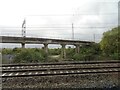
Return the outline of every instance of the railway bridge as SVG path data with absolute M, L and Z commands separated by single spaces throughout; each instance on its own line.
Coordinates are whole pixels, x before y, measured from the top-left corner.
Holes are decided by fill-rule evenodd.
M 28 37 L 20 37 L 6 36 L 0 36 L 1 40 L 2 39 L 1 43 L 20 43 L 23 49 L 24 47 L 25 49 L 25 44 L 43 44 L 44 45 L 44 49 L 47 55 L 48 53 L 48 44 L 58 44 L 62 46 L 61 54 L 62 58 L 65 58 L 66 56 L 65 46 L 68 45 L 73 45 L 77 48 L 75 48 L 76 53 L 79 53 L 80 49 L 80 45 L 89 45 L 94 43 L 95 42 L 87 41 L 73 40 L 58 39 L 52 39 L 46 38 L 42 38 Z

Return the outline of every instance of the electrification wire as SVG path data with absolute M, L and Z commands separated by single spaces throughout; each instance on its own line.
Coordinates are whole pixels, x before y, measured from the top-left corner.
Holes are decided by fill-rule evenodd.
M 46 17 L 51 16 L 49 17 L 54 16 L 74 16 L 87 15 L 113 15 L 116 14 L 114 15 L 118 14 L 118 12 L 108 13 L 91 13 L 90 11 L 90 13 L 89 12 L 84 13 L 83 12 L 80 14 L 46 14 L 36 15 L 26 15 L 26 17 L 29 16 L 28 17 L 41 16 L 48 16 Z M 89 14 L 86 14 L 88 13 L 89 13 Z
M 73 27 L 76 28 L 103 28 L 114 27 L 112 26 L 97 26 L 99 27 L 95 26 L 97 27 L 92 26 L 88 27 L 90 26 L 86 27 Z M 48 28 L 46 29 L 53 28 L 73 28 L 71 27 L 44 27 L 40 26 L 42 27 L 25 27 L 28 28 Z M 7 28 L 22 28 L 20 27 L 0 27 L 4 29 Z

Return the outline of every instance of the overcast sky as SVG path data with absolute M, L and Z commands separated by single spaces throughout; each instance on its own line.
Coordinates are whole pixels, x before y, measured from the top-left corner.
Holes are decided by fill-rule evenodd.
M 73 22 L 74 35 L 74 39 L 94 41 L 94 34 L 95 36 L 95 41 L 97 42 L 101 41 L 102 33 L 118 25 L 118 1 L 120 0 L 0 0 L 0 25 L 1 35 L 8 35 L 21 36 L 21 28 L 24 18 L 26 21 L 26 34 L 27 36 L 38 37 L 58 38 L 67 39 L 72 39 L 72 24 Z

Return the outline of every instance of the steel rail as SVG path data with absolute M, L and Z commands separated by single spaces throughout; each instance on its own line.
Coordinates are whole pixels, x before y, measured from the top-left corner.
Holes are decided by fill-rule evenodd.
M 25 64 L 27 63 L 17 64 L 2 64 L 2 67 L 7 67 L 20 66 L 33 66 L 46 65 L 65 65 L 78 64 L 96 64 L 100 63 L 98 64 L 102 63 L 100 64 L 105 63 L 120 63 L 120 60 L 111 60 L 109 61 L 84 61 L 70 62 L 59 62 L 55 63 L 57 62 L 53 63 L 29 63 Z
M 62 75 L 69 75 L 73 74 L 71 75 L 76 74 L 92 74 L 105 73 L 111 73 L 120 72 L 120 69 L 116 70 L 110 70 L 112 69 L 106 70 L 105 69 L 103 70 L 100 69 L 100 70 L 95 71 L 97 70 L 90 70 L 92 71 L 88 70 L 90 71 L 86 70 L 85 72 L 85 69 L 83 73 L 83 71 L 78 71 L 80 72 L 75 71 L 71 72 L 61 71 L 63 73 L 52 73 L 54 72 L 48 73 L 42 73 L 34 74 L 36 73 L 32 74 L 34 73 L 30 74 L 29 73 L 27 74 L 23 74 L 25 75 L 20 74 L 16 75 L 8 75 L 2 76 L 2 78 L 6 78 L 11 77 L 9 78 L 14 77 L 27 77 L 40 76 L 49 76 Z
M 59 68 L 48 68 L 34 69 L 26 69 L 12 70 L 2 70 L 2 73 L 13 72 L 26 72 L 35 71 L 33 72 L 38 71 L 48 71 L 61 70 L 76 70 L 89 69 L 103 69 L 116 68 L 120 68 L 120 65 L 119 67 L 117 66 L 109 66 L 105 67 L 101 66 L 103 67 L 96 66 L 98 67 L 94 66 L 96 67 L 73 67 Z

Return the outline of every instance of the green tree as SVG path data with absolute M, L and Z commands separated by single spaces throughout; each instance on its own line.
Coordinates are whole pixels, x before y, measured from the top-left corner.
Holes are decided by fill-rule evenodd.
M 113 58 L 120 59 L 119 55 L 120 47 L 119 49 L 120 44 L 119 39 L 120 41 L 120 27 L 115 27 L 117 28 L 113 28 L 113 29 L 103 33 L 103 37 L 100 43 L 101 50 L 102 50 L 105 55 L 115 57 Z

